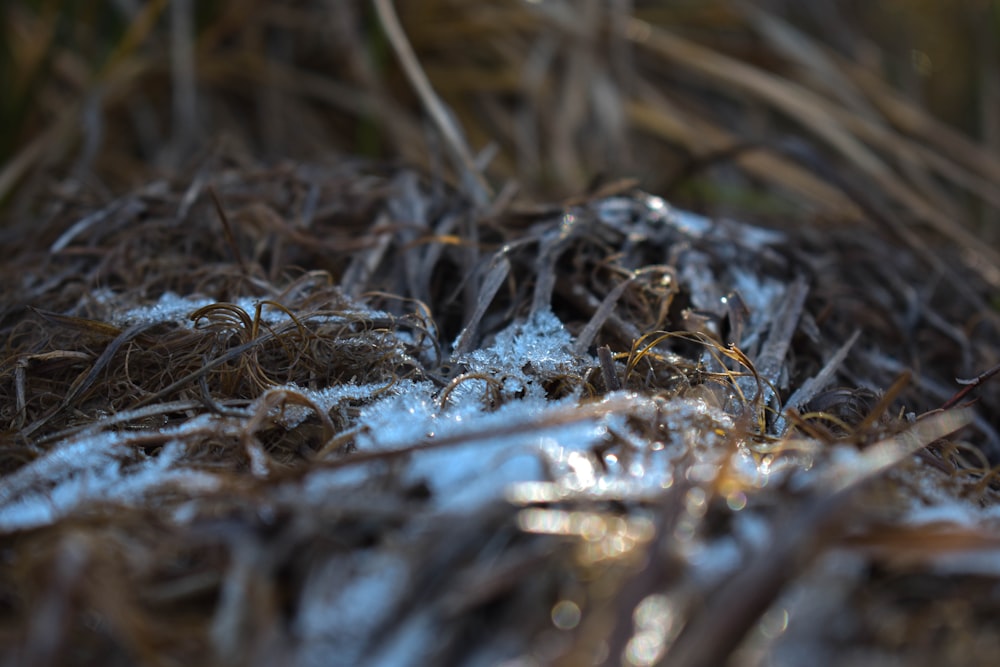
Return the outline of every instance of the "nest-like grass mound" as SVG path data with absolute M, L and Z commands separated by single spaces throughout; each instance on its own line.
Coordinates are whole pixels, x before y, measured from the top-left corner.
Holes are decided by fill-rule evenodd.
M 964 652 L 993 636 L 983 616 L 953 630 L 941 587 L 964 608 L 986 615 L 994 598 L 985 586 L 971 598 L 966 583 L 984 575 L 962 560 L 991 547 L 994 477 L 996 392 L 983 382 L 978 410 L 956 409 L 948 368 L 984 362 L 990 351 L 945 325 L 966 308 L 886 239 L 855 233 L 768 229 L 692 215 L 632 189 L 541 209 L 485 209 L 410 170 L 369 165 L 234 167 L 218 156 L 191 182 L 158 182 L 97 207 L 64 197 L 5 274 L 2 471 L 3 625 L 7 655 L 26 662 L 180 662 L 333 664 L 460 664 L 518 659 L 577 665 L 586 656 L 648 664 L 673 655 L 686 664 L 717 664 L 728 656 L 793 653 L 801 642 L 837 661 L 889 651 L 929 661 L 975 660 Z M 916 632 L 911 623 L 929 623 L 938 630 L 901 648 L 892 638 Z M 902 308 L 913 291 L 926 295 L 916 316 Z M 971 420 L 968 442 L 943 438 Z
M 996 654 L 998 391 L 997 254 L 990 244 L 1000 168 L 989 152 L 949 130 L 862 67 L 849 31 L 824 44 L 760 3 L 708 2 L 666 10 L 624 3 L 521 2 L 398 4 L 375 3 L 204 3 L 146 3 L 110 12 L 122 36 L 100 69 L 60 41 L 62 18 L 24 6 L 9 10 L 11 57 L 39 108 L 14 114 L 25 134 L 8 139 L 0 184 L 9 215 L 2 234 L 10 258 L 0 269 L 0 653 L 10 664 L 603 665 L 992 664 Z M 199 130 L 225 127 L 230 135 L 191 159 Z M 45 50 L 18 38 L 27 26 L 51 37 Z M 642 175 L 638 182 L 592 177 L 602 171 Z M 259 163 L 245 153 L 312 157 Z M 517 196 L 526 192 L 576 191 L 573 198 Z M 170 5 L 171 29 L 158 33 L 156 19 Z M 707 217 L 674 207 L 674 199 L 709 212 Z M 87 95 L 64 105 L 77 86 Z

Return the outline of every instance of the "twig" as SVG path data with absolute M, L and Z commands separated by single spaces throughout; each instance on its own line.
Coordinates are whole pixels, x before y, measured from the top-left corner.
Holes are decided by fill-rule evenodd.
M 956 379 L 957 383 L 966 385 L 941 405 L 942 409 L 949 409 L 953 407 L 975 389 L 998 373 L 1000 370 L 1000 363 L 974 378 L 969 380 Z

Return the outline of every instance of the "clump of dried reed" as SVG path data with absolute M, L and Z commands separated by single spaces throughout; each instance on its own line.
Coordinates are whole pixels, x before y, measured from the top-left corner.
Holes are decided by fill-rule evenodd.
M 432 3 L 396 18 L 391 4 L 261 5 L 244 15 L 219 2 L 206 22 L 175 2 L 172 29 L 158 34 L 154 19 L 167 3 L 149 3 L 134 15 L 100 74 L 81 135 L 72 107 L 25 144 L 0 177 L 6 195 L 20 181 L 5 231 L 13 256 L 0 275 L 0 563 L 0 650 L 9 661 L 34 664 L 620 664 L 799 664 L 802 650 L 837 665 L 896 658 L 910 664 L 989 664 L 996 608 L 995 519 L 1000 393 L 989 379 L 999 361 L 993 253 L 953 211 L 974 209 L 985 225 L 997 203 L 995 159 L 899 98 L 857 62 L 758 6 L 718 2 L 670 13 L 549 3 Z M 581 423 L 602 433 L 578 456 L 598 479 L 637 481 L 670 464 L 659 487 L 580 487 L 579 470 L 541 452 L 547 474 L 469 512 L 443 510 L 436 480 L 410 475 L 414 462 L 497 438 L 578 438 Z M 229 144 L 205 151 L 182 175 L 150 175 L 124 190 L 137 155 L 169 162 L 155 100 L 131 96 L 167 78 L 173 86 L 172 151 L 194 141 L 191 113 L 229 119 L 246 145 L 294 154 L 309 135 L 325 150 L 360 148 L 330 137 L 377 136 L 412 164 L 343 157 L 262 165 Z M 497 414 L 540 396 L 544 406 L 519 421 L 372 448 L 363 411 L 403 387 L 419 386 L 437 416 L 481 388 L 481 412 Z M 490 368 L 473 355 L 553 312 L 571 338 L 560 364 L 533 357 Z M 710 219 L 688 214 L 621 181 L 582 182 L 603 167 L 616 173 L 645 164 L 648 186 L 711 210 Z M 515 178 L 587 193 L 541 205 L 516 196 Z M 75 153 L 76 175 L 53 185 L 36 174 Z M 266 131 L 240 108 L 255 89 Z M 55 72 L 80 72 L 52 40 Z M 385 26 L 385 37 L 359 40 L 356 26 Z M 92 149 L 107 135 L 138 152 Z M 341 36 L 334 46 L 319 44 L 317 24 Z M 489 139 L 501 147 L 496 161 L 477 152 Z M 739 206 L 719 195 L 733 183 L 744 198 Z M 175 54 L 172 64 L 139 57 L 145 51 Z M 59 23 L 26 11 L 18 20 Z

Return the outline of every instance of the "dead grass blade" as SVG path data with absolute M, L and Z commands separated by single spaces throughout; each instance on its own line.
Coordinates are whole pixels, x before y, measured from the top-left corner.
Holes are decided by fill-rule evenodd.
M 864 482 L 883 472 L 935 441 L 967 425 L 972 420 L 969 412 L 938 413 L 922 420 L 905 432 L 878 443 L 861 454 L 859 459 L 829 474 L 829 495 L 814 500 L 794 518 L 793 526 L 782 533 L 782 538 L 721 586 L 696 617 L 688 622 L 661 663 L 681 666 L 720 664 L 729 656 L 747 633 L 790 581 L 830 545 L 841 538 L 845 518 L 845 507 L 851 492 Z
M 398 19 L 391 0 L 375 0 L 375 6 L 384 30 L 404 68 L 411 83 L 417 92 L 424 106 L 464 171 L 462 179 L 468 189 L 468 193 L 480 206 L 487 207 L 492 192 L 476 165 L 471 152 L 462 137 L 462 133 L 444 104 L 434 91 L 415 54 Z

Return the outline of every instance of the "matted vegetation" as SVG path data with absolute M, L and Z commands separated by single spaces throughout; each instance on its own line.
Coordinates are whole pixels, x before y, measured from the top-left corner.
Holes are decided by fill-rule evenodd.
M 810 10 L 737 2 L 660 3 L 466 2 L 124 3 L 109 8 L 22 2 L 5 9 L 10 97 L 1 181 L 8 255 L 0 282 L 0 654 L 18 664 L 680 664 L 992 664 L 996 651 L 998 413 L 1000 409 L 995 215 L 1000 199 L 1000 163 L 989 150 L 992 61 L 973 39 L 960 76 L 941 80 L 953 24 L 981 21 L 980 46 L 996 37 L 996 6 L 923 3 L 904 24 L 942 23 L 933 40 L 896 49 L 880 24 L 892 9 L 809 2 Z M 907 73 L 965 105 L 919 105 Z M 982 137 L 972 141 L 934 113 Z

